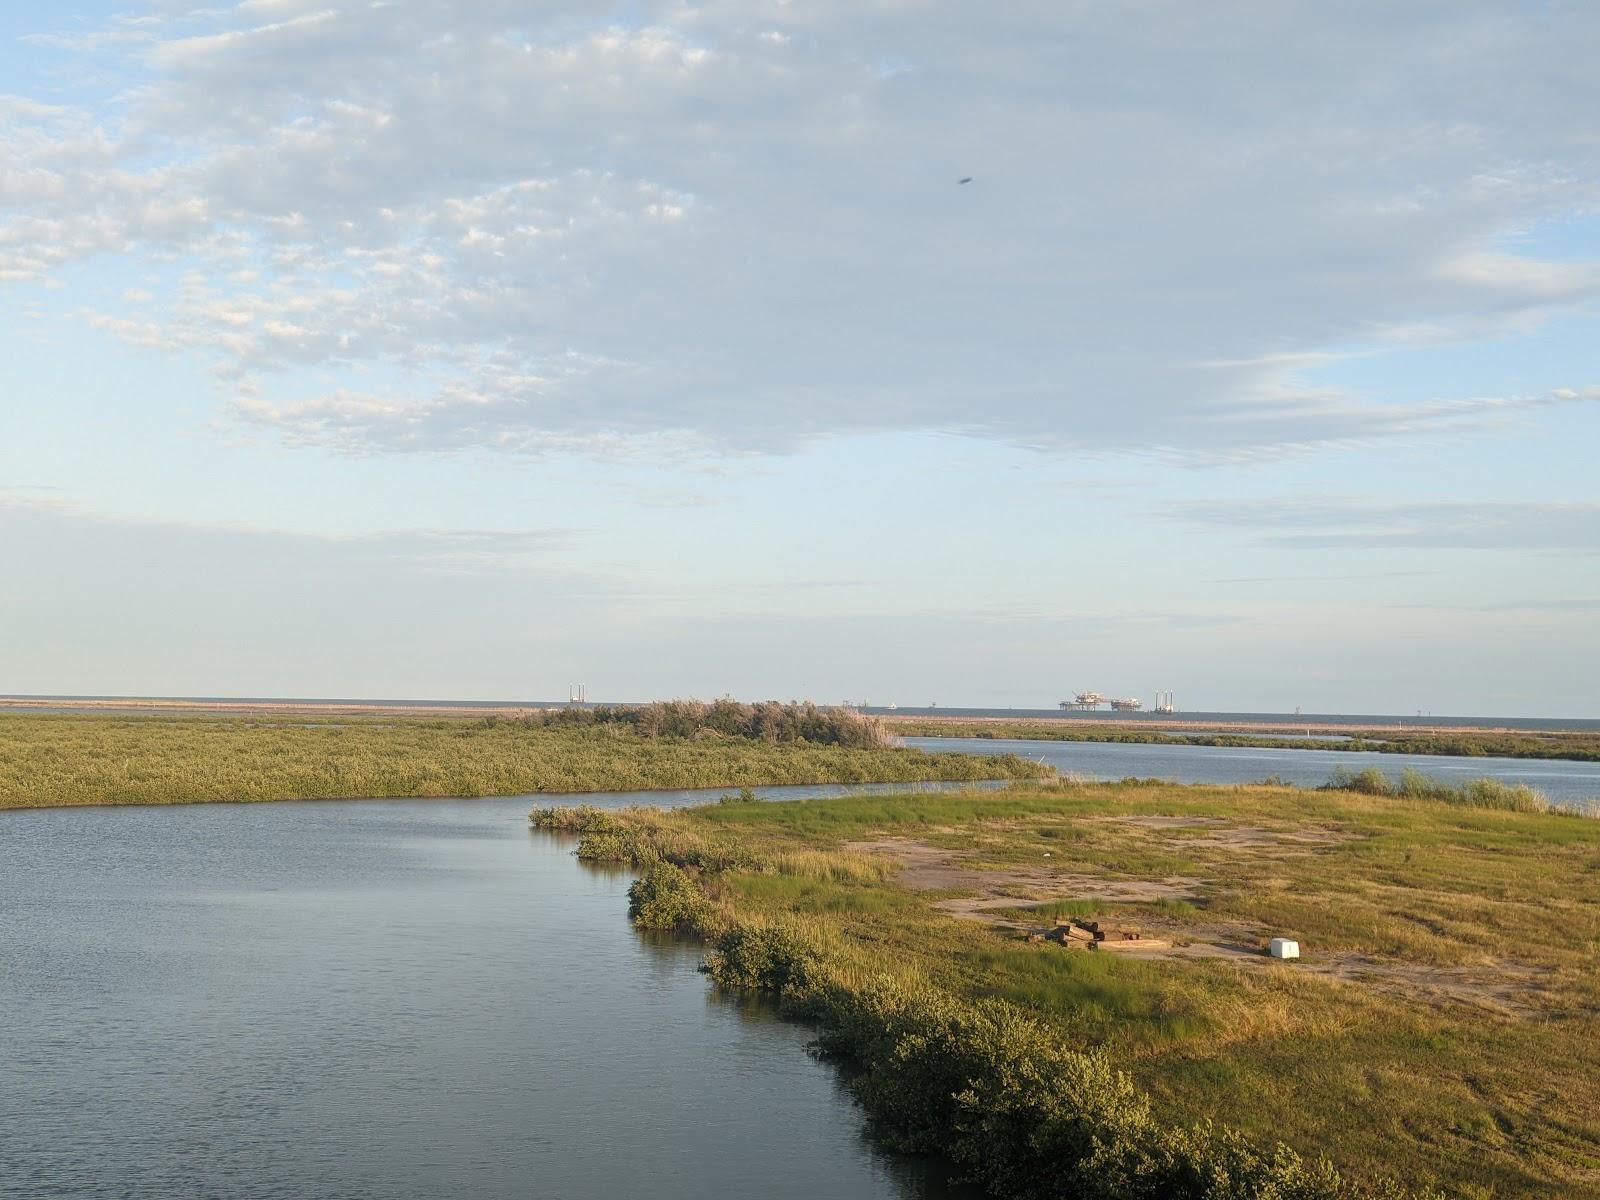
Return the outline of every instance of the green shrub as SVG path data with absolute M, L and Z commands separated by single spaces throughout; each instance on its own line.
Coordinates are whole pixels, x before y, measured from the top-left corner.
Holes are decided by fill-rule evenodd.
M 566 832 L 590 833 L 611 830 L 617 827 L 614 818 L 607 811 L 592 805 L 581 805 L 575 807 L 563 806 L 534 808 L 530 814 L 530 825 L 534 827 Z
M 1046 1026 L 1013 1005 L 995 999 L 965 1001 L 933 988 L 908 989 L 876 984 L 853 991 L 835 990 L 824 1007 L 822 1047 L 859 1065 L 851 1085 L 881 1141 L 904 1152 L 940 1152 L 954 1158 L 990 1194 L 1024 1200 L 1051 1200 L 1066 1196 L 1097 1200 L 1334 1200 L 1351 1194 L 1327 1161 L 1309 1163 L 1281 1143 L 1262 1149 L 1234 1131 L 1204 1126 L 1186 1129 L 1162 1125 L 1153 1115 L 1149 1097 L 1103 1053 L 1065 1048 Z
M 706 971 L 720 986 L 773 992 L 794 1000 L 805 999 L 817 984 L 821 956 L 802 938 L 784 927 L 740 924 L 729 929 L 720 936 L 706 955 Z
M 629 916 L 640 928 L 691 933 L 701 932 L 707 926 L 712 907 L 692 878 L 678 866 L 667 862 L 655 862 L 629 889 Z
M 581 860 L 596 862 L 623 863 L 640 863 L 646 856 L 632 834 L 618 829 L 598 829 L 581 834 L 575 855 Z

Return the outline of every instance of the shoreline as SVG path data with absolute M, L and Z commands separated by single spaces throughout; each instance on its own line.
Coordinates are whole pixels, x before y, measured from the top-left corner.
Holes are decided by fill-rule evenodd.
M 1137 1163 L 1151 1193 L 1191 1195 L 1194 1178 L 1224 1174 L 1256 1191 L 1356 1200 L 1437 1200 L 1447 1194 L 1600 1196 L 1568 1148 L 1600 1145 L 1600 1126 L 1585 1118 L 1544 1137 L 1532 1117 L 1548 1104 L 1593 1092 L 1593 1048 L 1580 1024 L 1555 1018 L 1587 1006 L 1594 991 L 1580 937 L 1543 919 L 1544 905 L 1569 905 L 1582 888 L 1576 872 L 1595 848 L 1595 827 L 1462 794 L 1398 797 L 1280 787 L 1235 788 L 1131 781 L 1013 789 L 987 798 L 951 792 L 912 812 L 876 803 L 736 804 L 671 812 L 535 809 L 532 826 L 579 834 L 578 857 L 641 870 L 628 910 L 636 925 L 699 940 L 714 985 L 775 996 L 785 1014 L 819 1027 L 823 1049 L 852 1063 L 850 1086 L 881 1143 L 903 1150 L 944 1150 L 991 1190 L 1044 1196 L 1118 1187 L 1120 1164 Z M 1048 932 L 1081 917 L 1136 931 L 1133 944 L 1092 954 Z M 1512 893 L 1486 892 L 1469 879 L 1487 853 L 1502 857 Z M 1271 937 L 1288 932 L 1303 940 L 1304 958 L 1280 964 L 1266 952 Z M 1517 1141 L 1461 1134 L 1497 1122 L 1515 1122 Z M 1414 884 L 1396 895 L 1389 874 L 1400 861 Z M 1359 1076 L 1326 1065 L 1339 1056 L 1362 1063 Z
M 1501 758 L 1535 760 L 1600 761 L 1600 733 L 1556 730 L 1433 729 L 1346 725 L 1334 732 L 1329 726 L 1306 723 L 1289 727 L 1271 727 L 1260 722 L 1106 721 L 1077 720 L 1061 722 L 903 717 L 896 719 L 880 718 L 885 728 L 906 739 L 914 737 L 1050 743 L 1124 743 L 1291 750 L 1462 758 Z
M 1203 714 L 1077 715 L 970 715 L 872 711 L 867 714 L 891 727 L 906 724 L 1010 726 L 1026 724 L 1077 729 L 1167 732 L 1183 734 L 1265 732 L 1315 737 L 1360 734 L 1466 735 L 1470 734 L 1580 736 L 1585 731 L 1562 727 L 1575 718 L 1484 718 L 1485 724 L 1465 724 L 1425 719 L 1378 721 L 1301 719 L 1288 715 L 1268 715 L 1258 720 L 1207 719 Z M 0 695 L 0 712 L 77 713 L 170 713 L 186 715 L 270 713 L 357 716 L 514 716 L 572 708 L 566 701 L 489 701 L 455 700 L 421 701 L 291 698 L 84 697 L 40 695 Z M 581 707 L 639 708 L 641 703 L 619 702 L 615 704 L 586 704 Z M 1531 723 L 1548 720 L 1548 727 Z
M 907 724 L 953 726 L 1047 726 L 1059 720 L 1063 729 L 1101 729 L 1122 732 L 1169 732 L 1188 735 L 1223 734 L 1265 732 L 1315 738 L 1357 734 L 1407 734 L 1458 735 L 1481 734 L 1514 735 L 1539 734 L 1554 737 L 1583 736 L 1567 729 L 1501 725 L 1461 725 L 1426 723 L 1333 722 L 1287 718 L 1256 721 L 1228 721 L 1172 716 L 1117 717 L 1077 716 L 1066 718 L 933 716 L 888 714 L 877 717 L 890 727 Z

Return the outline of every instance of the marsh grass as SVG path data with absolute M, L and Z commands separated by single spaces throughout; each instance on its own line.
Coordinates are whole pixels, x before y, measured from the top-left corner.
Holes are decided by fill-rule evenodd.
M 229 802 L 317 798 L 468 796 L 833 783 L 955 781 L 1036 776 L 1041 768 L 1011 756 L 928 755 L 917 751 L 772 736 L 645 734 L 623 721 L 547 726 L 477 719 L 286 719 L 143 716 L 0 714 L 0 809 L 70 805 Z
M 1403 768 L 1397 781 L 1391 781 L 1385 773 L 1376 767 L 1368 767 L 1356 772 L 1341 770 L 1335 771 L 1325 786 L 1325 790 L 1355 792 L 1369 795 L 1417 799 L 1463 807 L 1532 813 L 1563 813 L 1573 815 L 1592 815 L 1594 811 L 1569 804 L 1557 804 L 1527 784 L 1510 784 L 1490 778 L 1479 778 L 1456 785 L 1431 777 L 1413 768 Z
M 1092 1051 L 1112 1070 L 1096 1085 L 1146 1096 L 1153 1125 L 1095 1107 L 1120 1155 L 1229 1168 L 1239 1191 L 1202 1192 L 1162 1175 L 1161 1191 L 1103 1191 L 1076 1177 L 1074 1194 L 1348 1196 L 1443 1190 L 1461 1198 L 1600 1197 L 1600 890 L 1600 822 L 1504 804 L 1492 793 L 1401 780 L 1384 791 L 1120 784 L 1017 786 L 998 792 L 865 797 L 618 813 L 609 843 L 583 838 L 590 853 L 679 861 L 707 900 L 708 966 L 720 983 L 772 989 L 799 1015 L 820 1022 L 824 1044 L 855 1060 L 859 1093 L 877 1130 L 893 1144 L 953 1146 L 981 1179 L 1015 1190 L 1016 1179 L 1059 1180 L 971 1106 L 946 1107 L 958 1091 L 1051 1130 L 1065 1102 L 1051 1090 L 1000 1088 L 992 1069 L 1015 1081 L 1089 1069 L 1070 1055 Z M 1200 880 L 1198 899 L 1120 905 L 1074 897 L 1017 909 L 1033 921 L 1094 913 L 1195 937 L 1217 932 L 1256 943 L 1275 931 L 1297 934 L 1309 959 L 1302 967 L 1069 953 L 934 911 L 934 894 L 900 887 L 891 861 L 840 846 L 889 835 L 966 850 L 963 865 L 1039 863 L 1044 849 L 1063 877 L 1149 878 L 1154 870 Z M 1277 1192 L 1262 1186 L 1280 1138 L 1305 1156 Z M 999 1028 L 1040 1049 L 1034 1060 L 982 1040 Z M 1315 969 L 1337 959 L 1357 966 L 1340 978 Z M 1314 1162 L 1325 1152 L 1339 1174 L 1336 1186 Z M 1249 831 L 1254 850 L 1228 840 L 1229 830 Z

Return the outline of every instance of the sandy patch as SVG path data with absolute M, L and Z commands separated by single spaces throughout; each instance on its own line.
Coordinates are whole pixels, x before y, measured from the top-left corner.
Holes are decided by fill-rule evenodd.
M 1217 818 L 1164 816 L 1121 816 L 1102 818 L 1105 822 L 1179 833 L 1192 832 L 1193 836 L 1184 838 L 1186 843 L 1209 842 L 1233 848 L 1268 850 L 1305 848 L 1331 845 L 1351 839 L 1352 835 L 1329 829 L 1283 831 L 1251 826 L 1229 825 Z
M 1043 864 L 982 870 L 963 865 L 974 856 L 968 851 L 937 847 L 907 838 L 895 837 L 844 843 L 847 850 L 890 855 L 899 865 L 898 883 L 916 890 L 973 890 L 979 895 L 936 901 L 934 907 L 956 915 L 995 921 L 991 910 L 1070 899 L 1121 902 L 1197 899 L 1202 880 L 1186 877 L 1171 877 L 1161 880 L 1107 877 L 1059 871 Z
M 1308 947 L 1307 957 L 1285 964 L 1269 957 L 1254 930 L 1236 926 L 1168 924 L 1156 917 L 1141 927 L 1161 943 L 1147 948 L 1131 943 L 1118 949 L 1137 950 L 1141 957 L 1220 960 L 1248 969 L 1280 969 L 1300 971 L 1354 985 L 1396 993 L 1421 1002 L 1462 1004 L 1503 1015 L 1525 1015 L 1534 1011 L 1532 1000 L 1543 985 L 1544 973 L 1511 961 L 1495 960 L 1476 965 L 1448 967 L 1375 958 L 1352 952 L 1318 952 Z M 937 911 L 1025 934 L 1044 934 L 1050 926 L 1003 915 L 1003 910 L 1063 900 L 1085 900 L 1118 903 L 1198 899 L 1203 880 L 1184 877 L 1150 880 L 1106 877 L 1055 871 L 1044 865 L 980 871 L 966 864 L 974 852 L 934 846 L 910 838 L 889 837 L 844 844 L 848 850 L 889 855 L 900 865 L 898 882 L 914 890 L 964 890 L 976 895 L 937 900 L 932 905 Z M 1339 840 L 1337 835 L 1291 834 L 1205 822 L 1218 843 L 1246 848 Z M 1143 817 L 1124 819 L 1162 829 L 1199 825 L 1194 819 Z

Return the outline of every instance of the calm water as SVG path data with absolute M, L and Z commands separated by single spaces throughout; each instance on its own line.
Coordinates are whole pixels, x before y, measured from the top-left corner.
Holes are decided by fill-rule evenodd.
M 872 1151 L 834 1070 L 807 1055 L 808 1031 L 714 995 L 697 971 L 697 950 L 638 935 L 625 920 L 626 874 L 581 868 L 568 840 L 528 831 L 529 799 L 386 801 L 0 812 L 0 1193 L 8 1197 L 629 1197 L 930 1197 L 947 1195 L 921 1166 Z M 704 798 L 653 793 L 654 802 Z
M 1406 766 L 1433 777 L 1456 783 L 1488 776 L 1509 783 L 1527 783 L 1554 800 L 1580 800 L 1600 807 L 1600 763 L 1534 760 L 1487 757 L 1476 758 L 1268 748 L 1207 747 L 1165 744 L 1058 742 L 1035 740 L 909 738 L 906 744 L 932 751 L 953 751 L 982 754 L 1012 753 L 1051 764 L 1060 771 L 1092 779 L 1119 779 L 1132 776 L 1161 778 L 1178 782 L 1229 784 L 1255 782 L 1274 775 L 1291 784 L 1319 787 L 1337 770 L 1358 771 L 1373 765 L 1395 780 Z

